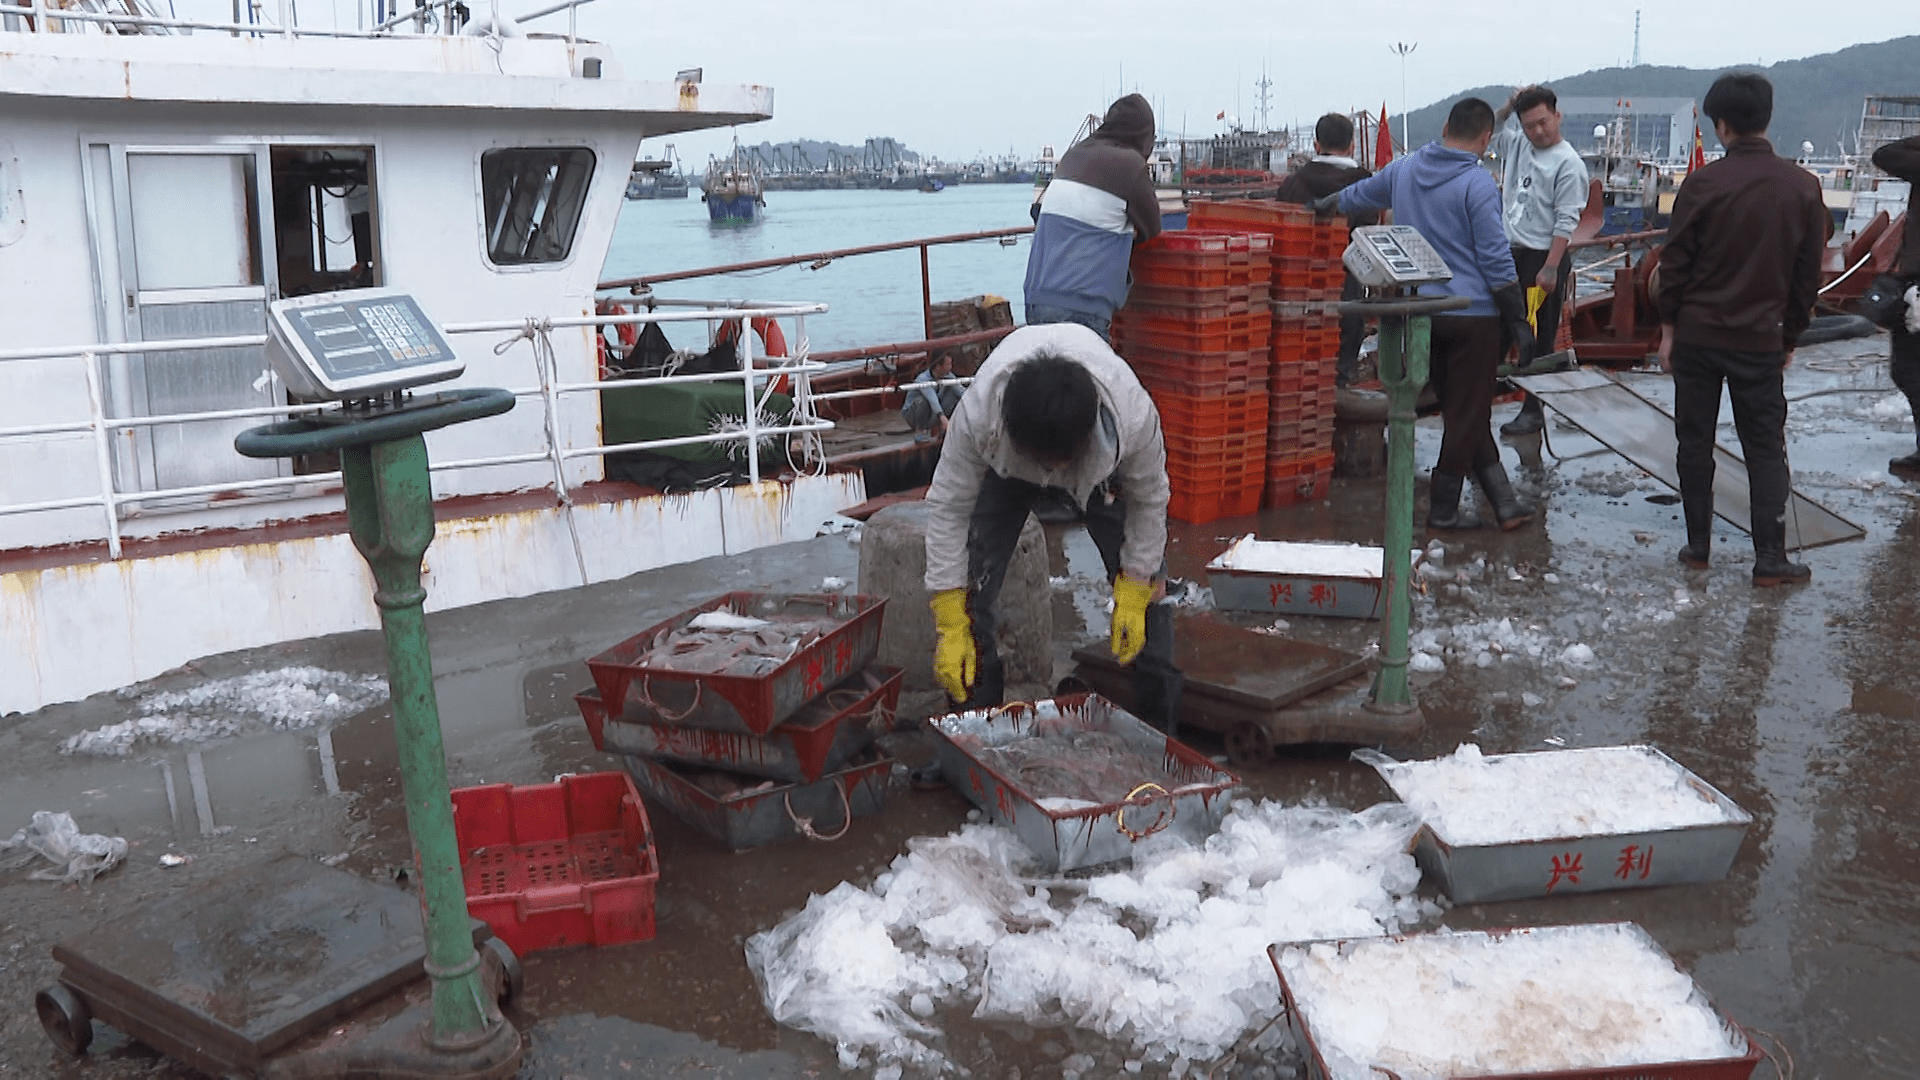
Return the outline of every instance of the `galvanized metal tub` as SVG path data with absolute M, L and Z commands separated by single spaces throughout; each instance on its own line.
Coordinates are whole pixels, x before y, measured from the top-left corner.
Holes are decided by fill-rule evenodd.
M 1138 839 L 1164 831 L 1198 842 L 1216 831 L 1227 811 L 1230 792 L 1240 784 L 1239 778 L 1191 748 L 1170 738 L 1097 694 L 1083 694 L 930 718 L 929 723 L 944 776 L 994 821 L 1013 830 L 1046 866 L 1062 871 L 1129 858 Z M 1009 744 L 1034 735 L 1063 729 L 1114 733 L 1152 759 L 1157 757 L 1178 782 L 1169 791 L 1156 784 L 1115 801 L 1078 809 L 1052 809 L 969 751 L 976 748 Z
M 1676 779 L 1721 809 L 1726 821 L 1630 833 L 1609 833 L 1486 844 L 1459 844 L 1446 839 L 1433 826 L 1423 824 L 1415 842 L 1415 860 L 1455 902 L 1472 903 L 1715 881 L 1725 878 L 1751 822 L 1751 815 L 1707 783 L 1652 746 L 1630 746 L 1541 752 L 1574 755 L 1629 750 L 1650 756 L 1676 773 Z M 1353 757 L 1374 767 L 1398 796 L 1394 771 L 1403 765 L 1373 751 L 1357 751 Z
M 895 760 L 876 754 L 831 773 L 810 784 L 771 784 L 759 790 L 720 797 L 697 786 L 690 777 L 691 768 L 632 754 L 622 758 L 638 789 L 669 815 L 728 848 L 739 851 L 805 835 L 820 840 L 836 840 L 851 827 L 852 819 L 879 814 L 884 808 Z
M 628 720 L 625 716 L 610 716 L 596 688 L 575 696 L 596 749 L 799 783 L 810 783 L 845 764 L 893 726 L 904 670 L 875 664 L 838 685 L 763 736 L 758 736 Z
M 868 666 L 877 650 L 886 598 L 839 594 L 788 594 L 732 592 L 703 603 L 644 630 L 586 661 L 603 703 L 640 721 L 762 736 L 842 680 Z M 725 611 L 741 616 L 762 617 L 810 610 L 819 610 L 838 624 L 765 675 L 743 676 L 675 670 L 642 663 L 661 633 L 679 629 L 704 612 Z
M 1745 1029 L 1716 1009 L 1730 1043 L 1745 1050 L 1735 1057 L 1694 1061 L 1583 1068 L 1521 1074 L 1476 1074 L 1479 1080 L 1748 1080 L 1765 1056 L 1761 1048 L 1747 1036 Z M 1336 939 L 1331 941 L 1280 943 L 1269 946 L 1268 955 L 1279 979 L 1284 1009 L 1290 1031 L 1305 1060 L 1307 1080 L 1334 1080 L 1333 1074 L 1312 1032 L 1311 1003 L 1298 1000 L 1286 977 L 1281 958 L 1286 951 L 1326 944 L 1346 951 L 1356 945 L 1405 940 L 1419 935 L 1404 934 L 1381 938 Z M 1470 931 L 1434 930 L 1427 934 L 1500 938 L 1516 934 L 1550 934 L 1567 928 L 1541 927 Z M 1672 962 L 1663 949 L 1639 925 L 1625 924 L 1644 939 L 1645 946 Z M 1711 1001 L 1696 987 L 1696 994 L 1711 1007 Z
M 1383 613 L 1381 548 L 1255 540 L 1250 534 L 1239 539 L 1206 567 L 1216 609 L 1283 615 L 1311 615 L 1378 620 Z M 1335 567 L 1314 571 L 1315 555 L 1338 551 L 1341 555 L 1351 551 L 1372 553 L 1370 566 Z M 1274 569 L 1249 569 L 1232 565 L 1236 558 L 1256 550 L 1272 558 Z M 1416 566 L 1424 557 L 1424 551 L 1414 551 L 1412 559 Z M 1301 570 L 1288 569 L 1289 560 L 1299 562 Z

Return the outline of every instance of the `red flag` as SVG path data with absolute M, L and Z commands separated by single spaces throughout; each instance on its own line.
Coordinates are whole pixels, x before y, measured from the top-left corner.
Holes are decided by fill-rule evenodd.
M 1224 120 L 1226 114 L 1223 110 L 1217 113 L 1216 120 Z
M 1698 112 L 1696 107 L 1694 124 L 1695 130 L 1693 144 L 1689 162 L 1689 172 L 1703 167 L 1705 163 L 1703 139 L 1698 122 Z
M 1383 101 L 1378 128 L 1373 167 L 1376 172 L 1392 161 L 1394 156 L 1393 144 L 1386 105 Z

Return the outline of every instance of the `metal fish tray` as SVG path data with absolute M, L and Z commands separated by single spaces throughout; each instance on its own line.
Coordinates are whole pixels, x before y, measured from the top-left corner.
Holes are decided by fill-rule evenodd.
M 928 721 L 944 776 L 993 820 L 1012 829 L 1046 866 L 1062 871 L 1129 858 L 1137 841 L 1162 830 L 1197 842 L 1216 831 L 1227 811 L 1229 794 L 1241 780 L 1191 748 L 1172 739 L 1097 694 L 1082 694 L 937 717 Z M 970 748 L 1006 745 L 1034 735 L 1079 730 L 1112 733 L 1151 758 L 1156 756 L 1178 782 L 1170 791 L 1157 784 L 1141 786 L 1124 799 L 1078 809 L 1050 809 L 1012 780 L 974 756 Z
M 674 818 L 732 850 L 748 849 L 800 836 L 821 840 L 836 840 L 852 827 L 852 819 L 879 814 L 884 808 L 895 760 L 872 752 L 863 759 L 808 784 L 774 784 L 757 790 L 722 796 L 702 789 L 691 779 L 692 768 L 633 754 L 624 755 L 625 767 L 643 794 Z
M 1734 1057 L 1691 1061 L 1579 1068 L 1527 1073 L 1474 1074 L 1481 1080 L 1748 1080 L 1765 1056 L 1760 1046 L 1748 1037 L 1745 1029 L 1716 1009 L 1729 1043 L 1741 1051 Z M 1269 959 L 1278 975 L 1287 1023 L 1305 1062 L 1307 1080 L 1334 1080 L 1334 1075 L 1312 1032 L 1313 1002 L 1298 1000 L 1286 977 L 1281 958 L 1285 952 L 1327 943 L 1344 952 L 1356 947 L 1404 941 L 1420 935 L 1402 934 L 1384 938 L 1341 939 L 1323 942 L 1278 943 L 1268 947 Z M 1498 942 L 1519 935 L 1550 936 L 1573 928 L 1565 927 L 1540 927 L 1470 931 L 1436 930 L 1423 933 L 1433 935 L 1485 937 Z M 1652 952 L 1672 962 L 1667 953 L 1637 924 L 1626 924 Z M 1370 1077 L 1379 1078 L 1384 1071 L 1376 1067 Z M 1703 1001 L 1706 995 L 1696 987 L 1695 994 Z
M 839 594 L 785 594 L 733 591 L 680 613 L 629 638 L 586 661 L 603 704 L 641 721 L 762 736 L 845 678 L 867 667 L 877 650 L 886 598 Z M 642 663 L 659 634 L 684 627 L 700 614 L 713 611 L 756 617 L 816 611 L 835 621 L 834 627 L 766 674 L 747 676 L 676 670 Z
M 1423 824 L 1415 841 L 1415 860 L 1456 903 L 1478 903 L 1566 894 L 1718 881 L 1726 876 L 1753 818 L 1731 799 L 1652 746 L 1628 746 L 1538 752 L 1577 756 L 1628 750 L 1648 755 L 1676 773 L 1678 780 L 1721 809 L 1726 821 L 1635 832 L 1609 833 L 1486 844 L 1461 844 L 1449 841 L 1432 826 Z M 1399 796 L 1395 770 L 1404 765 L 1374 751 L 1355 751 L 1354 758 L 1374 767 Z
M 1310 556 L 1314 549 L 1347 547 L 1343 545 L 1311 544 L 1256 540 L 1250 535 L 1240 539 L 1205 567 L 1217 609 L 1268 614 L 1329 616 L 1363 619 L 1380 619 L 1384 609 L 1379 548 L 1362 549 L 1374 553 L 1374 561 L 1364 572 L 1355 566 L 1348 572 L 1313 572 L 1309 569 L 1248 569 L 1232 566 L 1230 556 L 1247 549 L 1272 551 L 1276 562 L 1284 565 L 1290 552 Z M 1425 559 L 1425 551 L 1415 549 L 1411 563 L 1416 566 Z
M 758 736 L 630 720 L 623 716 L 610 716 L 596 688 L 575 696 L 596 749 L 799 783 L 809 783 L 840 767 L 892 727 L 902 682 L 903 669 L 876 665 L 839 684 L 763 736 Z

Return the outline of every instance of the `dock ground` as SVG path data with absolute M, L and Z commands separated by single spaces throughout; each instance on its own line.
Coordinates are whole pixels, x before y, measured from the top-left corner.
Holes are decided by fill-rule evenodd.
M 1800 553 L 1815 575 L 1803 588 L 1753 589 L 1746 535 L 1721 525 L 1709 573 L 1681 570 L 1679 507 L 1660 484 L 1577 431 L 1550 420 L 1549 443 L 1504 448 L 1515 481 L 1544 498 L 1541 517 L 1523 530 L 1452 533 L 1414 608 L 1414 632 L 1446 630 L 1441 672 L 1414 676 L 1428 732 L 1389 753 L 1427 758 L 1475 741 L 1487 752 L 1646 742 L 1674 757 L 1755 815 L 1730 875 L 1719 883 L 1451 908 L 1442 921 L 1455 929 L 1631 919 L 1645 926 L 1731 1017 L 1784 1043 L 1800 1080 L 1920 1077 L 1920 887 L 1920 590 L 1920 486 L 1886 476 L 1886 460 L 1914 449 L 1913 425 L 1887 377 L 1883 337 L 1802 349 L 1788 375 L 1790 451 L 1797 489 L 1867 529 L 1866 539 Z M 206 659 L 130 690 L 0 720 L 0 837 L 42 810 L 71 812 L 83 830 L 127 837 L 130 859 L 86 888 L 0 875 L 0 1077 L 173 1080 L 195 1075 L 102 1026 L 89 1056 L 65 1058 L 41 1034 L 31 996 L 55 978 L 50 946 L 157 900 L 242 879 L 276 852 L 330 859 L 360 875 L 383 879 L 411 861 L 388 713 L 383 703 L 320 729 L 268 730 L 105 758 L 61 753 L 64 739 L 139 715 L 144 701 L 239 674 L 306 665 L 362 676 L 385 670 L 379 636 L 359 632 Z M 742 941 L 843 880 L 866 885 L 917 835 L 951 832 L 969 809 L 958 793 L 899 786 L 881 817 L 859 821 L 845 839 L 726 854 L 655 810 L 659 846 L 658 935 L 650 944 L 532 954 L 512 1019 L 528 1039 L 526 1078 L 839 1076 L 832 1046 L 769 1020 L 742 959 Z M 720 591 L 814 591 L 826 577 L 856 578 L 858 548 L 843 534 L 669 568 L 600 586 L 434 614 L 429 620 L 453 784 L 530 783 L 618 765 L 593 750 L 570 696 L 590 685 L 584 659 L 638 629 Z M 1236 534 L 1378 543 L 1382 484 L 1336 481 L 1329 499 L 1245 520 L 1173 528 L 1172 573 L 1204 581 L 1203 565 Z M 948 1055 L 975 1076 L 1061 1077 L 1065 1061 L 1095 1062 L 1086 1076 L 1128 1075 L 1129 1049 L 1077 1031 L 1010 1029 L 943 1014 Z M 1336 748 L 1293 748 L 1243 774 L 1253 794 L 1360 808 L 1391 796 L 1376 774 Z M 1097 557 L 1083 532 L 1050 526 L 1057 658 L 1106 627 Z M 1292 618 L 1288 634 L 1363 651 L 1379 631 L 1375 622 Z M 1420 425 L 1418 462 L 1431 465 L 1440 433 L 1433 420 Z M 1241 1062 L 1233 1076 L 1292 1076 L 1287 1064 Z M 1663 376 L 1627 374 L 1647 395 L 1671 401 Z M 1593 650 L 1590 664 L 1560 659 L 1576 643 Z M 1738 445 L 1723 412 L 1722 442 Z M 163 867 L 163 852 L 192 859 Z

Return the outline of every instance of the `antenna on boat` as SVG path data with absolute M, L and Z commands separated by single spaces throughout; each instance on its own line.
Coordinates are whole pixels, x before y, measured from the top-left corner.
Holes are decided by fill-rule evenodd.
M 1641 10 L 1636 8 L 1635 14 L 1634 41 L 1631 66 L 1636 67 L 1641 66 L 1640 34 L 1641 20 Z

